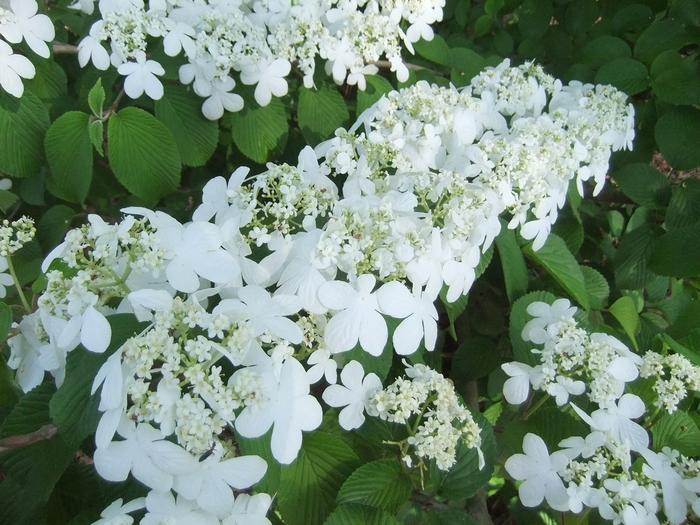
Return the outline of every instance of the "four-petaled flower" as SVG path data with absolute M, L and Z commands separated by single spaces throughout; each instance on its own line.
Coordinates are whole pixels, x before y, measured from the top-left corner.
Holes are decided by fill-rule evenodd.
M 363 366 L 358 361 L 350 361 L 342 370 L 340 374 L 342 385 L 334 384 L 325 389 L 322 396 L 324 402 L 333 407 L 345 407 L 340 411 L 339 418 L 340 426 L 346 430 L 350 430 L 361 427 L 365 420 L 364 412 L 371 396 L 382 389 L 381 379 L 373 372 L 365 376 Z

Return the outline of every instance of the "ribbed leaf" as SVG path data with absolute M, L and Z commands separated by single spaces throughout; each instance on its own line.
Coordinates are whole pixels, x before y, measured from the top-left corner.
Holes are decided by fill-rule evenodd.
M 399 521 L 395 517 L 380 509 L 357 504 L 342 504 L 335 509 L 324 523 L 324 525 L 399 525 Z
M 15 177 L 30 177 L 38 174 L 44 161 L 44 150 L 43 143 L 45 134 L 50 124 L 48 110 L 38 97 L 26 89 L 21 99 L 16 99 L 3 93 L 0 97 L 0 172 Z
M 691 416 L 685 412 L 681 411 L 677 411 L 672 414 L 665 415 L 654 424 L 652 431 L 654 450 L 660 450 L 666 446 L 676 450 L 687 456 L 696 456 L 700 454 L 700 430 Z
M 345 124 L 349 118 L 349 114 L 346 103 L 336 88 L 324 84 L 315 89 L 302 88 L 299 93 L 299 100 L 297 112 L 298 124 L 305 138 L 310 144 L 315 145 L 322 141 L 332 137 L 334 131 Z
M 297 459 L 290 465 L 282 468 L 279 496 L 279 507 L 286 525 L 305 525 L 322 523 L 334 507 L 337 494 L 343 482 L 358 465 L 360 459 L 340 437 L 324 432 L 304 434 L 304 443 Z
M 163 196 L 177 188 L 179 183 L 181 166 L 179 153 L 172 134 L 166 126 L 146 111 L 133 107 L 127 107 L 110 117 L 108 126 L 109 158 L 110 165 L 117 179 L 133 194 L 148 202 L 154 203 Z
M 182 163 L 187 166 L 202 166 L 207 162 L 214 152 L 218 143 L 218 124 L 203 117 L 201 110 L 201 99 L 182 86 L 169 83 L 165 89 L 164 97 L 155 103 L 155 114 L 158 119 L 165 124 L 172 133 L 180 153 Z
M 336 499 L 339 504 L 348 503 L 357 503 L 382 509 L 392 514 L 396 512 L 401 505 L 407 501 L 411 493 L 411 482 L 397 459 L 383 459 L 368 463 L 355 470 L 343 484 Z
M 48 162 L 51 170 L 51 176 L 47 182 L 47 187 L 51 193 L 64 200 L 77 203 L 83 202 L 88 193 L 92 179 L 93 163 L 93 149 L 89 134 L 89 115 L 82 112 L 73 111 L 62 114 L 47 131 L 44 143 Z
M 553 277 L 555 281 L 575 299 L 583 308 L 588 309 L 591 305 L 586 291 L 585 282 L 580 266 L 562 239 L 551 233 L 545 244 L 535 252 L 529 244 L 523 249 L 526 255 Z
M 286 142 L 289 128 L 284 106 L 279 99 L 273 99 L 268 106 L 260 107 L 249 103 L 242 111 L 231 114 L 232 135 L 234 143 L 243 154 L 254 161 L 261 164 L 266 162 L 273 151 L 282 150 Z

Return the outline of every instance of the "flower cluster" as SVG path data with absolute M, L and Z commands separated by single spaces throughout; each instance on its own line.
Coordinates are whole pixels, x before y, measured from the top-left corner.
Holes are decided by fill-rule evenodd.
M 530 389 L 545 391 L 554 398 L 558 406 L 568 404 L 570 395 L 577 396 L 586 392 L 589 400 L 605 408 L 613 406 L 624 393 L 625 385 L 640 377 L 654 380 L 653 389 L 657 396 L 655 404 L 671 414 L 687 395 L 688 390 L 698 391 L 700 384 L 700 368 L 693 365 L 685 357 L 676 354 L 662 355 L 649 351 L 642 357 L 632 351 L 619 340 L 606 333 L 590 333 L 579 325 L 575 317 L 577 310 L 567 299 L 557 299 L 552 305 L 542 302 L 532 302 L 526 310 L 533 318 L 523 327 L 522 336 L 524 341 L 543 346 L 532 351 L 539 362 L 535 367 L 519 362 L 506 363 L 501 366 L 509 377 L 503 388 L 504 397 L 510 404 L 522 404 L 528 398 Z
M 404 462 L 416 457 L 420 468 L 431 459 L 443 470 L 453 465 L 458 444 L 479 450 L 481 430 L 458 399 L 449 380 L 419 364 L 408 368 L 405 377 L 384 390 L 380 378 L 346 356 L 353 348 L 369 360 L 392 351 L 401 356 L 436 348 L 439 295 L 452 302 L 470 290 L 480 258 L 498 234 L 503 215 L 538 247 L 544 242 L 571 181 L 589 179 L 593 158 L 606 157 L 629 133 L 631 110 L 618 92 L 580 85 L 563 86 L 531 63 L 514 69 L 505 64 L 476 77 L 474 85 L 461 91 L 420 83 L 382 98 L 349 130 L 339 130 L 329 142 L 301 151 L 296 165 L 268 165 L 265 172 L 251 176 L 245 168 L 209 181 L 190 222 L 182 223 L 161 211 L 127 207 L 123 221 L 112 225 L 91 214 L 86 225 L 69 232 L 43 263 L 48 283 L 35 312 L 23 319 L 10 343 L 11 361 L 23 390 L 31 390 L 48 372 L 61 384 L 68 354 L 80 345 L 90 352 L 109 354 L 94 381 L 93 393 L 100 396 L 95 465 L 105 479 L 119 481 L 130 474 L 152 490 L 144 502 L 148 524 L 178 514 L 235 524 L 235 512 L 266 512 L 270 496 L 233 494 L 259 481 L 265 469 L 259 458 L 238 455 L 237 437 L 269 439 L 273 459 L 287 465 L 300 453 L 303 432 L 315 431 L 323 421 L 322 407 L 310 386 L 325 379 L 322 400 L 340 410 L 339 423 L 345 430 L 362 426 L 366 414 L 412 425 L 409 439 L 402 444 Z M 117 349 L 111 333 L 117 312 L 141 323 Z M 494 70 L 522 96 L 502 102 L 503 87 L 493 77 Z M 556 153 L 527 157 L 535 143 Z M 104 510 L 110 516 L 138 504 L 119 504 Z M 126 8 L 109 23 L 125 24 L 130 20 Z M 125 53 L 139 42 L 130 40 L 120 48 Z M 211 4 L 197 1 L 195 7 L 208 11 Z M 139 36 L 138 28 L 130 28 L 130 39 Z M 212 501 L 213 493 L 229 496 Z
M 700 510 L 700 462 L 667 447 L 659 451 L 651 451 L 648 432 L 637 422 L 646 412 L 645 403 L 639 396 L 625 392 L 625 385 L 640 376 L 655 379 L 654 390 L 658 397 L 655 404 L 672 412 L 686 393 L 686 384 L 697 384 L 697 369 L 682 357 L 648 352 L 643 358 L 633 353 L 621 342 L 606 334 L 587 333 L 574 319 L 575 310 L 566 299 L 558 299 L 551 306 L 541 302 L 532 302 L 527 311 L 533 318 L 525 325 L 522 335 L 524 340 L 544 345 L 544 349 L 532 351 L 539 355 L 541 363 L 533 367 L 517 362 L 504 364 L 503 368 L 510 377 L 504 386 L 504 396 L 509 403 L 520 404 L 527 398 L 530 386 L 554 396 L 558 406 L 566 404 L 570 395 L 580 395 L 587 391 L 589 400 L 598 407 L 589 414 L 571 402 L 571 408 L 591 428 L 587 436 L 572 436 L 559 442 L 561 449 L 550 454 L 542 438 L 528 433 L 523 440 L 523 454 L 515 454 L 506 460 L 505 467 L 510 476 L 521 482 L 518 488 L 520 500 L 525 506 L 535 507 L 544 500 L 555 510 L 579 513 L 586 507 L 596 509 L 603 519 L 626 525 L 648 524 L 655 525 L 664 522 L 659 515 L 674 525 L 685 522 L 689 507 L 696 515 Z
M 0 2 L 0 56 L 0 86 L 9 94 L 18 98 L 24 94 L 24 86 L 21 79 L 33 79 L 36 73 L 34 65 L 24 56 L 15 52 L 10 44 L 20 44 L 23 40 L 32 51 L 43 58 L 49 58 L 50 50 L 46 43 L 52 41 L 55 36 L 55 30 L 52 22 L 46 15 L 38 14 L 38 6 L 36 0 L 11 0 L 7 2 Z
M 413 465 L 413 455 L 421 462 L 433 460 L 440 470 L 449 470 L 456 462 L 457 448 L 461 443 L 469 449 L 475 449 L 479 457 L 479 467 L 483 468 L 484 460 L 481 448 L 481 430 L 470 413 L 459 400 L 455 392 L 453 383 L 436 371 L 424 365 L 416 364 L 405 368 L 406 377 L 401 377 L 385 388 L 371 396 L 367 403 L 367 413 L 389 422 L 407 425 L 410 434 L 405 443 L 401 443 L 402 459 L 408 466 Z
M 412 44 L 421 39 L 433 39 L 431 24 L 442 20 L 444 0 L 397 1 L 393 0 L 306 0 L 299 2 L 241 2 L 227 0 L 99 0 L 100 19 L 92 25 L 88 35 L 79 43 L 79 60 L 82 67 L 92 62 L 97 69 L 107 70 L 111 63 L 125 79 L 124 90 L 129 97 L 137 98 L 145 92 L 150 98 L 161 99 L 164 89 L 158 77 L 165 74 L 164 66 L 150 57 L 156 51 L 151 43 L 155 38 L 161 41 L 164 53 L 170 57 L 182 57 L 185 63 L 179 67 L 179 79 L 203 98 L 202 112 L 208 119 L 219 119 L 225 111 L 240 111 L 244 106 L 243 98 L 234 91 L 238 83 L 255 86 L 254 99 L 262 106 L 269 104 L 272 96 L 281 97 L 288 92 L 287 78 L 293 65 L 300 71 L 305 87 L 313 87 L 317 60 L 323 60 L 325 70 L 337 84 L 347 83 L 366 89 L 365 75 L 377 73 L 377 61 L 386 60 L 400 81 L 408 80 L 408 70 L 401 57 L 402 46 L 413 52 Z M 81 0 L 73 6 L 91 14 L 94 9 L 94 2 Z
M 669 413 L 675 412 L 680 402 L 687 397 L 689 391 L 700 392 L 700 367 L 694 365 L 685 357 L 679 354 L 671 354 L 663 355 L 649 351 L 644 354 L 642 363 L 640 367 L 640 378 L 650 378 L 654 381 L 653 390 L 657 396 L 655 403 L 657 407 L 662 407 Z
M 33 220 L 27 217 L 22 217 L 14 221 L 4 220 L 0 224 L 0 298 L 6 297 L 6 288 L 10 286 L 14 283 L 13 270 L 10 266 L 12 262 L 9 258 L 35 237 L 36 233 L 36 229 Z

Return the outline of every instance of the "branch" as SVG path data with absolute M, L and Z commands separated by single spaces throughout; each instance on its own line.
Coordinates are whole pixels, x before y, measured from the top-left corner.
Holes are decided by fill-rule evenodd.
M 40 441 L 42 441 L 50 439 L 57 434 L 58 428 L 51 424 L 47 424 L 35 431 L 27 434 L 15 436 L 11 436 L 0 440 L 0 453 L 6 451 L 24 447 Z
M 468 504 L 467 509 L 472 518 L 480 525 L 493 525 L 487 504 L 487 496 L 486 491 L 482 488 L 472 497 Z M 479 412 L 479 401 L 478 384 L 476 380 L 466 381 L 464 392 L 464 400 L 469 409 L 473 412 Z
M 52 46 L 54 55 L 67 54 L 78 54 L 78 47 L 73 45 L 59 42 L 54 42 Z

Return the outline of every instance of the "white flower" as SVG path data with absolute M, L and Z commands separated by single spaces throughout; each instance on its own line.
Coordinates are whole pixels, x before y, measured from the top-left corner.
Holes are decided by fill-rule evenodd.
M 195 458 L 179 445 L 163 440 L 160 432 L 147 423 L 136 424 L 124 418 L 118 427 L 118 432 L 125 440 L 111 442 L 107 447 L 96 449 L 94 456 L 95 467 L 99 475 L 109 481 L 124 481 L 130 472 L 139 481 L 159 492 L 168 491 L 172 487 L 174 476 L 189 473 L 197 467 Z
M 238 290 L 239 300 L 233 299 L 226 299 L 220 302 L 214 310 L 214 316 L 220 313 L 227 315 L 233 320 L 247 320 L 253 330 L 253 336 L 258 336 L 266 332 L 276 337 L 294 344 L 298 344 L 302 341 L 303 335 L 301 328 L 286 316 L 292 315 L 298 312 L 301 306 L 297 297 L 291 295 L 279 294 L 272 296 L 264 288 L 254 285 L 249 285 Z
M 204 460 L 199 462 L 197 468 L 190 472 L 175 477 L 173 488 L 179 495 L 196 502 L 202 509 L 219 517 L 223 517 L 231 512 L 234 506 L 234 495 L 231 489 L 242 490 L 248 488 L 262 479 L 267 468 L 266 462 L 258 456 L 242 456 L 221 460 L 222 450 L 216 446 L 214 452 Z
M 21 78 L 30 79 L 34 78 L 36 71 L 32 63 L 26 57 L 17 54 L 13 54 L 13 50 L 5 41 L 0 40 L 0 86 L 8 93 L 13 96 L 18 98 L 22 96 L 24 92 L 24 88 Z
M 251 495 L 243 493 L 237 496 L 235 500 L 232 512 L 227 518 L 223 520 L 222 525 L 269 525 L 272 523 L 267 519 L 266 515 L 272 502 L 272 498 L 268 494 L 262 493 Z
M 272 425 L 271 451 L 275 459 L 284 464 L 289 464 L 296 458 L 302 442 L 302 431 L 312 431 L 320 426 L 322 419 L 322 410 L 317 400 L 309 394 L 309 381 L 303 366 L 292 357 L 288 357 L 280 368 L 274 366 L 270 358 L 263 355 L 260 363 L 242 371 L 246 373 L 254 372 L 258 374 L 263 386 L 259 401 L 252 405 L 246 406 L 235 421 L 237 431 L 245 437 L 255 438 L 265 434 Z M 239 375 L 238 372 L 233 375 L 234 385 Z
M 161 525 L 166 523 L 169 525 L 219 525 L 219 520 L 213 515 L 199 508 L 196 503 L 178 495 L 177 500 L 170 491 L 156 491 L 154 490 L 149 492 L 146 498 L 146 509 L 148 511 L 141 521 L 141 525 Z
M 108 347 L 111 340 L 111 327 L 105 316 L 93 306 L 88 306 L 82 314 L 74 315 L 63 327 L 58 337 L 58 345 L 67 349 L 71 349 L 77 346 L 78 342 L 91 352 L 100 353 L 104 352 Z
M 660 482 L 663 498 L 663 506 L 665 515 L 672 525 L 678 525 L 684 522 L 686 518 L 688 504 L 697 501 L 698 497 L 694 492 L 687 489 L 680 474 L 674 469 L 670 459 L 666 453 L 668 448 L 661 452 L 654 452 L 647 449 L 641 449 L 640 452 L 646 462 L 642 467 L 643 473 L 651 479 Z
M 254 96 L 257 103 L 262 106 L 266 106 L 270 103 L 272 95 L 277 97 L 281 97 L 287 94 L 288 88 L 287 82 L 284 78 L 291 72 L 291 64 L 285 59 L 278 58 L 273 60 L 266 61 L 262 61 L 246 68 L 241 71 L 241 83 L 248 85 L 257 84 L 255 90 Z
M 231 92 L 235 86 L 235 81 L 229 77 L 212 81 L 210 91 L 206 99 L 202 105 L 202 112 L 205 117 L 210 120 L 219 120 L 223 115 L 225 110 L 231 112 L 235 112 L 239 111 L 243 108 L 244 104 L 243 98 L 239 95 Z
M 337 381 L 337 372 L 338 364 L 332 357 L 329 351 L 323 348 L 314 351 L 308 358 L 307 365 L 311 365 L 307 372 L 310 383 L 316 383 L 323 377 L 325 377 L 326 382 L 330 384 L 335 384 Z
M 448 288 L 446 298 L 448 302 L 454 302 L 461 296 L 467 293 L 471 287 L 476 277 L 475 269 L 479 263 L 481 256 L 481 250 L 476 246 L 466 248 L 463 253 L 460 261 L 454 260 L 447 261 L 443 268 L 443 279 Z
M 23 39 L 34 53 L 44 58 L 49 58 L 50 51 L 46 43 L 52 41 L 55 36 L 54 26 L 48 16 L 41 14 L 37 14 L 39 4 L 34 0 L 11 0 L 10 5 L 15 17 L 7 17 L 5 21 L 0 23 L 0 34 L 9 42 L 15 44 L 20 43 Z
M 529 395 L 530 384 L 539 385 L 543 377 L 541 370 L 519 362 L 510 362 L 501 365 L 502 370 L 510 377 L 505 382 L 503 386 L 503 393 L 506 400 L 509 404 L 519 405 L 526 401 Z
M 328 405 L 336 408 L 345 407 L 340 411 L 339 418 L 340 426 L 346 430 L 350 430 L 361 427 L 365 420 L 364 412 L 367 408 L 370 397 L 382 389 L 381 379 L 373 372 L 365 376 L 363 366 L 358 361 L 350 361 L 341 371 L 341 376 L 342 385 L 332 384 L 324 390 L 322 398 Z
M 584 393 L 586 387 L 584 381 L 576 380 L 560 375 L 558 375 L 555 382 L 548 384 L 547 389 L 547 393 L 554 397 L 557 406 L 563 406 L 568 403 L 569 396 L 572 395 L 578 396 Z
M 167 55 L 173 57 L 178 55 L 183 48 L 187 56 L 194 56 L 196 52 L 196 48 L 192 38 L 196 36 L 194 29 L 186 23 L 173 21 L 169 19 L 165 19 L 166 29 L 166 33 L 163 39 L 164 50 Z
M 646 410 L 644 402 L 637 395 L 626 393 L 617 402 L 609 407 L 596 410 L 589 416 L 574 404 L 571 405 L 580 417 L 590 425 L 593 430 L 605 432 L 612 436 L 616 441 L 629 445 L 630 449 L 636 451 L 641 451 L 647 448 L 649 443 L 649 437 L 647 431 L 640 425 L 633 420 L 641 417 Z
M 545 499 L 548 505 L 558 511 L 569 511 L 568 498 L 564 484 L 558 473 L 568 464 L 569 459 L 566 453 L 562 451 L 557 451 L 550 455 L 542 438 L 529 432 L 523 439 L 523 450 L 525 454 L 516 454 L 506 459 L 505 468 L 509 475 L 515 479 L 522 482 L 518 489 L 520 500 L 525 507 L 534 507 L 538 505 Z
M 5 257 L 0 256 L 0 298 L 4 298 L 6 295 L 6 288 L 14 284 L 14 281 L 12 277 L 9 273 L 5 273 L 8 269 L 8 263 Z
M 82 39 L 78 45 L 78 60 L 81 67 L 84 67 L 91 61 L 96 68 L 100 70 L 107 70 L 110 65 L 110 61 L 109 54 L 99 40 L 99 34 L 105 24 L 101 20 L 92 25 L 88 36 Z
M 598 431 L 594 431 L 584 438 L 580 436 L 573 436 L 565 439 L 560 442 L 558 446 L 563 447 L 565 453 L 566 452 L 570 459 L 575 459 L 581 456 L 584 458 L 589 458 L 595 453 L 597 449 L 601 447 L 606 443 L 607 439 L 604 433 Z
M 527 313 L 534 318 L 529 320 L 523 328 L 521 335 L 524 341 L 528 341 L 538 344 L 543 344 L 551 337 L 548 331 L 549 326 L 567 319 L 572 319 L 577 310 L 577 307 L 572 307 L 570 302 L 566 299 L 557 299 L 550 305 L 544 302 L 536 301 L 527 306 Z
M 123 499 L 119 498 L 113 502 L 100 513 L 100 518 L 91 525 L 131 525 L 134 521 L 133 517 L 129 516 L 129 513 L 145 508 L 145 498 L 137 498 L 127 503 L 123 503 Z
M 162 83 L 157 77 L 165 74 L 165 71 L 161 64 L 155 61 L 146 59 L 140 56 L 136 62 L 125 62 L 118 67 L 119 74 L 126 76 L 124 83 L 124 91 L 130 98 L 135 99 L 139 98 L 145 92 L 152 100 L 158 100 L 162 98 L 164 93 L 164 89 Z
M 394 281 L 384 284 L 376 293 L 378 304 L 383 312 L 393 317 L 404 319 L 394 331 L 392 339 L 395 351 L 400 355 L 409 355 L 418 350 L 421 340 L 425 338 L 425 348 L 429 351 L 434 351 L 438 332 L 437 327 L 438 313 L 432 298 L 426 296 L 424 292 L 416 288 L 413 294 L 401 283 Z
M 371 273 L 358 276 L 353 286 L 345 282 L 337 281 L 331 281 L 324 284 L 318 289 L 318 296 L 322 305 L 336 312 L 326 326 L 324 337 L 329 350 L 333 353 L 338 353 L 348 351 L 355 347 L 359 340 L 360 346 L 367 352 L 374 356 L 380 355 L 385 347 L 388 336 L 388 332 L 385 320 L 381 314 L 376 295 L 373 291 L 376 281 L 375 277 Z

